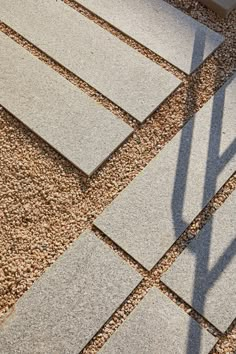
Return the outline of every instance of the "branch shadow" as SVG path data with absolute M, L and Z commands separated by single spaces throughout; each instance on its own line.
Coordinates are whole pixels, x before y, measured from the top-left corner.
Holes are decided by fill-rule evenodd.
M 204 182 L 204 186 L 202 198 L 202 207 L 203 209 L 217 191 L 217 178 L 219 174 L 236 153 L 236 138 L 220 157 L 220 145 L 222 133 L 222 127 L 224 111 L 225 97 L 226 86 L 232 81 L 233 77 L 223 88 L 214 95 L 209 139 L 207 155 L 207 159 Z M 223 270 L 225 270 L 236 254 L 236 239 L 224 252 L 212 270 L 208 268 L 209 262 L 212 228 L 212 219 L 206 224 L 208 236 L 198 251 L 195 255 L 196 268 L 195 268 L 192 303 L 192 307 L 198 309 L 198 312 L 203 313 L 207 293 L 220 276 Z M 188 173 L 191 157 L 191 150 L 195 121 L 194 116 L 187 124 L 182 131 L 181 139 L 176 170 L 176 174 L 172 198 L 172 215 L 176 238 L 181 234 L 180 230 L 185 230 L 189 224 L 184 219 L 184 202 L 187 184 Z M 186 354 L 199 354 L 201 351 L 201 328 L 197 326 L 195 321 L 191 319 L 189 327 Z M 198 53 L 198 59 L 200 49 L 202 58 L 204 58 L 205 39 L 205 33 L 200 30 L 195 33 L 195 39 L 192 58 L 192 68 L 195 67 L 196 50 Z M 187 101 L 193 99 L 196 107 L 196 88 L 188 87 Z M 189 116 L 188 108 L 186 108 L 185 114 Z M 189 247 L 192 252 L 191 242 Z M 192 98 L 191 90 L 194 94 Z M 202 279 L 205 278 L 204 285 Z M 217 78 L 218 72 L 215 73 Z

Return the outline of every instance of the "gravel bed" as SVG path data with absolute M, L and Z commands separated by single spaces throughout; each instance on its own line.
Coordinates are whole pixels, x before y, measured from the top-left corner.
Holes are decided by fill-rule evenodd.
M 11 311 L 17 300 L 31 285 L 86 228 L 91 228 L 93 221 L 104 209 L 131 181 L 182 127 L 194 112 L 199 110 L 202 106 L 227 79 L 236 68 L 236 11 L 226 19 L 222 19 L 196 1 L 184 0 L 169 0 L 168 2 L 181 9 L 209 27 L 223 34 L 227 40 L 213 53 L 195 73 L 188 77 L 159 57 L 124 35 L 70 0 L 63 1 L 84 14 L 183 80 L 183 85 L 160 106 L 158 110 L 140 126 L 128 115 L 75 76 L 42 53 L 1 23 L 0 29 L 12 36 L 17 41 L 68 79 L 104 105 L 135 128 L 135 132 L 89 180 L 68 162 L 4 109 L 0 107 L 0 201 L 0 316 L 3 320 Z M 160 275 L 167 269 L 186 246 L 188 240 L 196 234 L 210 216 L 236 187 L 236 175 L 229 180 L 166 255 L 154 268 L 151 273 L 147 272 L 111 242 L 101 234 L 97 235 L 106 242 L 128 262 L 144 275 L 144 280 L 82 353 L 95 353 L 139 302 L 151 286 L 157 286 L 215 335 L 221 335 L 215 329 L 167 289 L 160 283 Z M 226 334 L 222 336 L 212 353 L 234 353 L 236 349 L 236 322 Z

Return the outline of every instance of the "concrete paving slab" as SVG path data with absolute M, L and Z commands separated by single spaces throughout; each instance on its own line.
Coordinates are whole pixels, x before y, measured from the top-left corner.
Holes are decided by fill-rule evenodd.
M 164 354 L 168 353 L 185 354 L 207 354 L 218 340 L 201 327 L 181 309 L 157 289 L 152 288 L 138 306 L 130 315 L 124 323 L 117 330 L 99 352 L 99 354 L 135 354 L 139 353 L 146 354 Z M 189 329 L 191 325 L 195 330 L 195 335 L 189 336 Z
M 32 0 L 28 1 L 16 0 L 12 3 L 7 0 L 0 0 L 1 14 L 0 19 L 10 26 L 38 47 L 81 78 L 141 122 L 157 108 L 180 83 L 177 78 L 114 36 L 61 1 L 49 0 Z
M 236 316 L 236 217 L 236 191 L 226 201 L 214 215 L 211 221 L 202 229 L 197 238 L 192 241 L 188 247 L 180 256 L 166 274 L 161 279 L 181 297 L 223 332 L 227 329 Z
M 108 111 L 69 82 L 12 40 L 4 34 L 0 32 L 0 44 L 1 48 L 0 55 L 1 78 L 0 83 L 0 103 L 26 125 L 88 175 L 92 174 L 104 161 L 130 134 L 132 130 L 128 125 Z
M 113 25 L 162 57 L 183 71 L 189 74 L 197 68 L 223 41 L 223 37 L 165 2 L 161 0 L 79 0 L 77 1 Z
M 142 278 L 91 232 L 87 231 L 56 261 L 17 303 L 15 311 L 3 324 L 0 328 L 0 352 L 6 354 L 27 354 L 31 353 L 44 354 L 78 354 L 116 309 L 125 299 Z
M 216 12 L 220 15 L 224 17 L 226 16 L 232 11 L 236 8 L 236 0 L 200 0 L 201 4 L 202 3 L 211 9 Z
M 236 75 L 226 83 L 215 95 L 185 126 L 172 140 L 148 165 L 119 195 L 104 211 L 95 221 L 95 225 L 127 252 L 148 269 L 152 268 L 181 234 L 236 169 L 236 127 L 235 123 L 236 115 Z

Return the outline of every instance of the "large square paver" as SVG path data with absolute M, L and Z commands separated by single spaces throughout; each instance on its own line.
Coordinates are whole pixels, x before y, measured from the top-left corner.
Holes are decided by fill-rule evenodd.
M 218 328 L 224 332 L 236 316 L 236 191 L 226 201 L 214 215 L 212 219 L 202 230 L 197 238 L 191 242 L 187 249 L 180 256 L 169 270 L 161 279 L 180 296 Z
M 61 1 L 49 0 L 32 0 L 28 1 L 16 0 L 12 1 L 6 0 L 0 0 L 0 18 L 10 26 L 34 44 L 84 80 L 141 122 L 157 108 L 157 106 L 181 83 L 177 78 L 114 36 Z
M 223 37 L 183 13 L 172 6 L 161 0 L 79 0 L 77 1 L 110 23 L 162 57 L 183 71 L 189 74 L 199 66 L 219 45 L 223 41 Z
M 0 352 L 6 354 L 18 353 L 23 354 L 35 353 L 40 354 L 62 354 L 79 353 L 88 342 L 130 293 L 140 280 L 140 276 L 91 232 L 87 231 L 56 261 L 18 302 L 13 313 L 0 328 Z
M 99 354 L 168 354 L 174 353 L 177 354 L 207 354 L 218 340 L 205 330 L 201 328 L 197 323 L 175 304 L 158 290 L 154 288 L 152 288 L 138 306 L 130 315 L 124 323 L 117 330 L 99 352 Z M 190 338 L 189 331 L 190 326 L 195 329 Z
M 95 225 L 144 266 L 149 270 L 162 257 L 169 248 L 236 169 L 236 127 L 235 123 L 236 117 L 236 75 L 226 83 L 215 95 L 184 127 L 172 140 L 104 211 L 95 221 Z
M 31 129 L 83 171 L 89 175 L 129 136 L 132 130 L 126 123 L 116 117 L 65 79 L 12 40 L 4 34 L 0 32 L 0 66 L 1 70 L 0 89 L 0 104 L 13 114 Z

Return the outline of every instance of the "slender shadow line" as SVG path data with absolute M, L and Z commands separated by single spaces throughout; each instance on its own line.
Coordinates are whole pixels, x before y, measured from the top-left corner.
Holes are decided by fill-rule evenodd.
M 216 188 L 218 172 L 219 154 L 221 135 L 225 94 L 225 89 L 222 89 L 220 93 L 214 96 L 209 140 L 207 162 L 204 184 L 204 188 L 202 202 L 202 207 L 204 207 L 211 197 L 216 192 Z M 195 270 L 193 288 L 192 307 L 197 309 L 197 311 L 203 314 L 204 310 L 206 296 L 209 289 L 213 284 L 207 286 L 206 281 L 202 281 L 201 274 L 205 274 L 206 279 L 208 277 L 209 267 L 209 261 L 211 240 L 212 228 L 212 219 L 207 225 L 207 229 L 208 237 L 204 239 L 204 247 L 201 247 L 195 255 L 196 259 L 195 264 L 196 262 Z M 201 345 L 201 331 L 199 327 L 197 335 L 198 341 L 196 344 L 196 353 L 200 353 Z M 190 323 L 188 339 L 189 339 L 196 335 L 196 329 Z M 190 344 L 187 351 L 190 354 Z M 201 242 L 200 238 L 198 242 Z
M 205 206 L 216 192 L 218 175 L 235 154 L 236 150 L 236 138 L 220 157 L 220 144 L 222 135 L 222 131 L 226 86 L 214 95 L 212 109 L 207 158 L 202 199 L 202 208 L 206 207 Z M 219 277 L 222 272 L 230 263 L 236 251 L 235 248 L 236 244 L 233 242 L 220 258 L 214 268 L 209 271 L 209 261 L 211 240 L 212 228 L 212 219 L 207 224 L 208 237 L 204 238 L 204 242 L 195 254 L 196 260 L 194 279 L 192 302 L 192 307 L 196 309 L 200 313 L 204 312 L 205 301 L 207 293 Z M 178 237 L 181 230 L 185 230 L 188 225 L 184 219 L 184 202 L 187 185 L 188 172 L 191 156 L 191 150 L 195 121 L 194 116 L 184 128 L 182 131 L 177 164 L 175 182 L 173 190 L 172 203 L 172 216 L 176 237 Z M 188 341 L 186 350 L 186 354 L 199 354 L 201 350 L 201 328 L 196 325 L 195 321 L 190 320 L 188 335 Z M 205 40 L 204 34 L 200 30 L 196 32 L 192 60 L 192 67 L 195 66 L 194 59 L 197 54 L 199 58 L 199 50 L 202 58 L 204 58 Z M 197 94 L 196 93 L 197 87 L 194 92 L 191 86 L 188 88 L 187 101 L 191 98 L 196 107 Z M 188 111 L 186 108 L 186 114 L 188 115 Z
M 184 198 L 186 189 L 188 172 L 190 161 L 191 149 L 194 127 L 195 121 L 194 116 L 182 130 L 181 138 L 178 156 L 178 160 L 176 169 L 176 173 L 171 205 L 172 210 L 172 214 L 176 237 L 177 238 L 182 231 L 186 229 L 188 225 L 183 218 Z M 193 50 L 191 68 L 191 72 L 196 66 L 196 58 L 204 58 L 205 40 L 205 33 L 201 29 L 197 29 L 195 34 L 195 38 Z M 196 106 L 196 96 L 192 96 L 191 92 L 192 90 L 192 85 L 188 89 L 186 101 L 188 106 L 188 102 L 192 99 L 194 100 L 193 105 Z M 191 115 L 187 107 L 185 114 L 187 116 Z
M 210 273 L 209 271 L 206 278 L 206 282 L 209 284 L 209 288 L 217 281 L 222 273 L 223 269 L 225 271 L 228 266 L 232 261 L 236 254 L 236 237 L 235 239 L 231 241 L 227 248 L 224 252 L 219 258 L 213 268 L 211 268 Z

